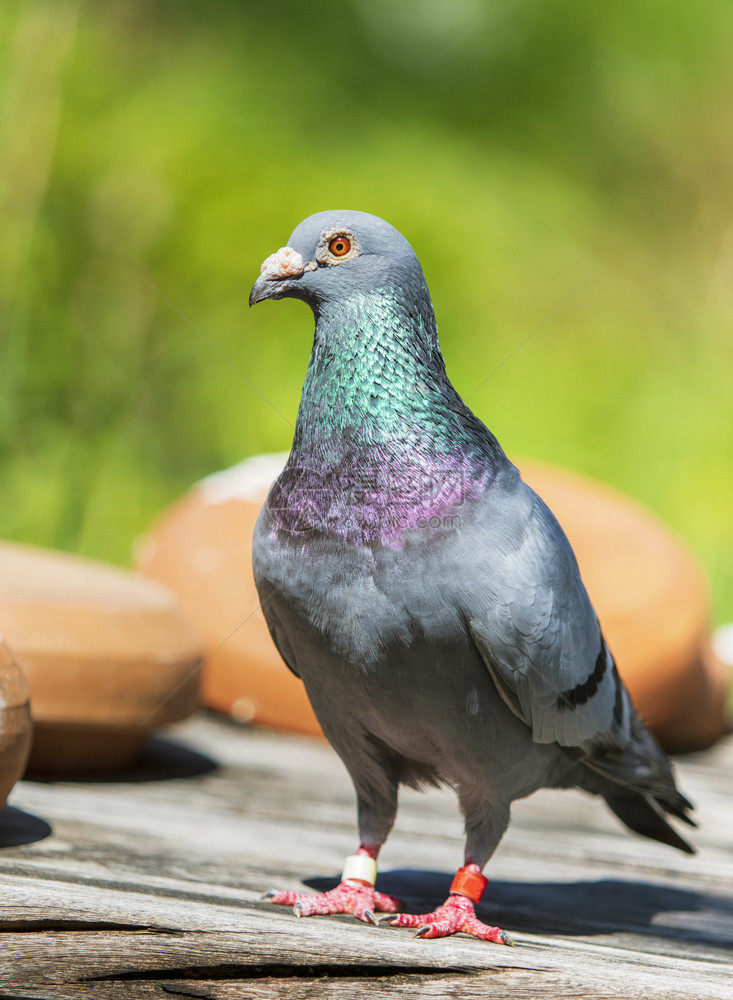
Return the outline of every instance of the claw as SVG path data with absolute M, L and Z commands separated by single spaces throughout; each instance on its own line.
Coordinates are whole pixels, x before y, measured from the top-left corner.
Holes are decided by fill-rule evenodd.
M 262 897 L 278 904 L 292 905 L 294 916 L 301 917 L 322 914 L 352 913 L 359 920 L 375 925 L 378 923 L 375 911 L 384 911 L 395 912 L 398 908 L 398 901 L 392 897 L 377 892 L 371 887 L 356 879 L 342 881 L 336 888 L 324 893 L 300 893 L 273 890 Z
M 277 890 L 271 889 L 263 894 L 259 897 L 260 901 L 264 901 L 272 899 L 277 894 Z
M 475 915 L 474 902 L 461 894 L 452 893 L 446 902 L 431 913 L 417 915 L 409 914 L 401 914 L 389 920 L 393 925 L 416 928 L 414 937 L 430 939 L 460 933 L 468 934 L 479 939 L 501 944 L 514 944 L 508 934 L 497 928 L 483 923 Z

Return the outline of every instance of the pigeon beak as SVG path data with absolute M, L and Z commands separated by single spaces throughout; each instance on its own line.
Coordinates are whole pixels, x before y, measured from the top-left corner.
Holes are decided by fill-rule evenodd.
M 261 273 L 250 292 L 249 301 L 250 306 L 268 298 L 279 298 L 287 291 L 282 283 L 289 278 L 300 278 L 306 269 L 301 254 L 289 247 L 283 247 L 266 259 L 261 266 Z

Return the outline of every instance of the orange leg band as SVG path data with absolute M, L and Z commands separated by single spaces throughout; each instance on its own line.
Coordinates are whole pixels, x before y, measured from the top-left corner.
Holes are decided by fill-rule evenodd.
M 477 870 L 477 866 L 473 865 L 466 865 L 457 871 L 450 888 L 450 892 L 464 896 L 476 904 L 480 901 L 489 880 Z

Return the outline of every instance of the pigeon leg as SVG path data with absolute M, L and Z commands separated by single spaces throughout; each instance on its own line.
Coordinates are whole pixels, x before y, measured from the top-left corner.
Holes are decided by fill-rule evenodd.
M 272 891 L 265 896 L 274 903 L 292 905 L 296 916 L 348 913 L 365 922 L 376 924 L 375 912 L 396 913 L 402 908 L 397 898 L 375 891 L 374 887 L 377 871 L 376 858 L 393 825 L 397 807 L 397 783 L 386 760 L 377 761 L 374 757 L 363 754 L 363 745 L 350 737 L 343 744 L 332 741 L 349 770 L 357 792 L 358 823 L 361 845 L 355 854 L 346 859 L 340 883 L 335 889 L 322 893 L 301 893 L 285 891 Z M 370 769 L 365 778 L 362 774 L 364 757 L 370 762 Z
M 451 886 L 451 892 L 446 902 L 430 913 L 418 915 L 410 914 L 399 914 L 394 917 L 384 919 L 393 926 L 418 928 L 415 937 L 428 938 L 444 937 L 456 933 L 464 933 L 486 941 L 509 945 L 513 943 L 510 937 L 498 927 L 493 927 L 483 923 L 475 915 L 475 904 L 479 902 L 488 881 L 482 874 L 478 865 L 469 863 L 458 870 Z
M 375 910 L 395 914 L 401 907 L 399 901 L 393 897 L 376 891 L 374 885 L 377 867 L 376 858 L 381 845 L 373 846 L 361 845 L 356 854 L 346 859 L 341 882 L 335 889 L 322 893 L 303 893 L 273 890 L 264 897 L 276 904 L 293 905 L 295 915 L 299 917 L 313 915 L 351 913 L 358 919 L 370 923 L 376 923 Z

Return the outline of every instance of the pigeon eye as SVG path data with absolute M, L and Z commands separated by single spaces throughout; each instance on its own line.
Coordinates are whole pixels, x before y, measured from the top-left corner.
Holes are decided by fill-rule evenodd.
M 341 229 L 334 226 L 323 230 L 315 251 L 315 260 L 318 265 L 331 267 L 353 259 L 361 254 L 357 238 L 347 228 Z
M 336 236 L 328 243 L 328 249 L 331 255 L 338 258 L 346 256 L 351 251 L 351 242 L 346 236 Z

